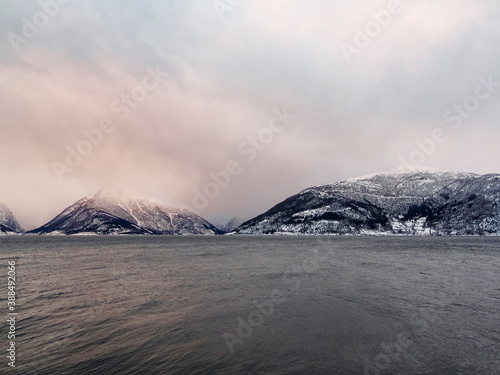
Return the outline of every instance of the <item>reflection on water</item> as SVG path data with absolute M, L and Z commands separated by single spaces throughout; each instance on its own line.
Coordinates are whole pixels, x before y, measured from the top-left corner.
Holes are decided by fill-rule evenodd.
M 7 372 L 14 374 L 327 374 L 500 374 L 500 240 L 491 238 L 217 237 L 21 237 L 0 238 L 0 257 L 3 263 L 16 259 L 18 309 L 16 370 Z M 7 326 L 3 324 L 0 332 L 5 347 Z M 1 305 L 7 306 L 4 292 Z M 6 270 L 2 276 L 6 285 Z

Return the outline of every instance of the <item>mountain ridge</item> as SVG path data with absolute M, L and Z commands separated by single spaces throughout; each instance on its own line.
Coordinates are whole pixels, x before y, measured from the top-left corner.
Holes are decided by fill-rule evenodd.
M 208 235 L 221 233 L 217 228 L 201 217 L 187 210 L 167 205 L 162 202 L 120 189 L 101 189 L 95 193 L 86 196 L 65 209 L 61 213 L 44 225 L 28 232 L 28 234 L 139 234 L 162 235 L 194 235 L 203 234 Z
M 467 235 L 477 234 L 490 235 L 498 235 L 500 231 L 500 175 L 496 174 L 479 175 L 474 173 L 443 171 L 429 168 L 416 168 L 403 166 L 394 170 L 344 180 L 330 184 L 319 185 L 305 189 L 279 203 L 267 211 L 244 223 L 234 230 L 231 234 L 333 234 L 356 235 Z

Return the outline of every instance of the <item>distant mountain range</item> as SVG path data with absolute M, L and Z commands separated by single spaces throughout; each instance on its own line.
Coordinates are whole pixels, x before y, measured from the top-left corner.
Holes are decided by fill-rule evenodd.
M 314 187 L 306 189 L 276 205 L 264 213 L 242 224 L 235 229 L 235 220 L 227 222 L 222 231 L 191 211 L 174 207 L 123 189 L 103 189 L 76 202 L 46 224 L 26 233 L 52 235 L 93 234 L 199 235 L 216 235 L 229 231 L 233 234 L 285 234 L 378 235 L 500 235 L 500 174 L 481 175 L 469 173 L 451 172 L 408 166 L 389 171 Z M 5 204 L 0 204 L 0 235 L 25 233 L 12 213 Z
M 28 234 L 68 235 L 75 234 L 141 234 L 164 235 L 213 235 L 223 233 L 207 221 L 190 211 L 166 205 L 161 202 L 140 196 L 133 192 L 121 189 L 117 190 L 102 189 L 95 194 L 87 196 L 67 208 L 48 223 L 34 230 L 28 232 Z
M 500 235 L 500 174 L 479 175 L 470 173 L 447 172 L 426 168 L 416 168 L 409 166 L 381 173 L 309 188 L 288 198 L 257 217 L 244 223 L 235 230 L 232 234 L 326 234 L 349 235 Z

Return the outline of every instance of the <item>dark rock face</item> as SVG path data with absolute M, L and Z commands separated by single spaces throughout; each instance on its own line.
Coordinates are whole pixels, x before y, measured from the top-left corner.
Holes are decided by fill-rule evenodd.
M 218 229 L 208 222 L 192 212 L 166 205 L 158 201 L 132 195 L 122 191 L 101 191 L 95 194 L 87 196 L 69 207 L 48 223 L 28 233 L 35 234 L 118 234 L 192 235 L 212 235 L 221 233 Z
M 500 235 L 500 174 L 480 175 L 468 173 L 447 172 L 425 169 L 408 169 L 404 167 L 396 170 L 320 186 L 309 188 L 285 200 L 258 217 L 244 223 L 233 232 L 237 234 L 274 234 L 279 233 L 294 234 L 395 235 Z
M 9 209 L 4 203 L 0 203 L 0 234 L 16 234 L 23 233 L 24 229 L 20 226 L 17 220 Z

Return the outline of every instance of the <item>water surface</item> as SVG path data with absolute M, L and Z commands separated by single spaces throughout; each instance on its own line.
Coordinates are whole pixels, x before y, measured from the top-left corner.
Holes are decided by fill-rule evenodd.
M 17 265 L 17 347 L 16 370 L 7 369 L 7 358 L 0 363 L 0 373 L 25 374 L 387 374 L 500 374 L 500 239 L 471 237 L 464 238 L 348 237 L 126 237 L 62 237 L 20 236 L 0 238 L 0 257 L 3 264 L 2 285 L 6 285 L 7 260 L 15 260 Z M 8 348 L 7 327 L 1 326 L 2 347 Z M 6 317 L 6 292 L 2 292 L 2 314 Z

